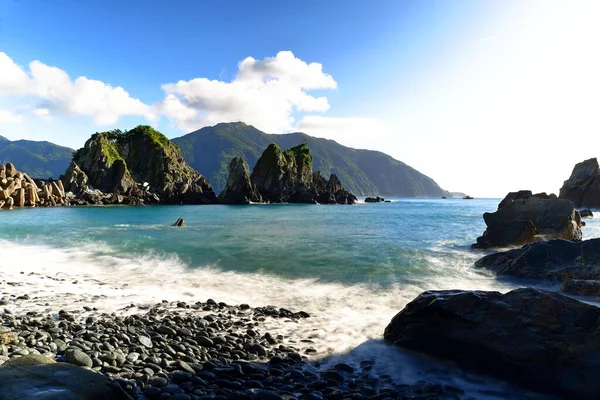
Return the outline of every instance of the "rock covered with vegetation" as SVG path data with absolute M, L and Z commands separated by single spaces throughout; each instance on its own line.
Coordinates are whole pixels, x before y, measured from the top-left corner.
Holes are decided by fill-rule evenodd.
M 206 178 L 189 166 L 183 158 L 178 148 L 163 135 L 149 126 L 140 126 L 125 132 L 118 130 L 93 134 L 83 147 L 75 152 L 72 163 L 65 176 L 61 177 L 68 191 L 75 193 L 82 193 L 91 187 L 111 196 L 125 196 L 124 199 L 130 203 L 144 202 L 174 204 L 206 204 L 215 202 L 215 195 Z M 96 193 L 96 197 L 102 197 L 104 195 Z
M 312 172 L 312 157 L 308 144 L 304 142 L 284 152 L 274 143 L 270 144 L 257 162 L 250 177 L 248 177 L 246 164 L 239 157 L 231 161 L 230 168 L 230 174 L 226 187 L 219 199 L 226 204 L 247 204 L 251 201 L 255 202 L 284 203 L 354 204 L 356 200 L 355 196 L 346 191 L 336 175 L 332 174 L 327 181 L 319 172 Z
M 600 208 L 600 167 L 596 158 L 592 158 L 576 164 L 569 179 L 565 181 L 559 193 L 559 197 L 570 201 L 574 203 L 576 207 Z
M 481 237 L 477 238 L 477 242 L 473 247 L 482 248 L 513 246 L 519 246 L 537 241 L 552 239 L 582 240 L 582 226 L 581 217 L 571 201 L 557 198 L 554 194 L 548 195 L 544 193 L 534 194 L 530 191 L 510 192 L 500 203 L 496 212 L 492 213 L 484 213 L 483 217 L 487 226 L 486 230 Z
M 505 294 L 494 292 L 452 290 L 424 292 L 395 316 L 385 330 L 384 338 L 398 346 L 453 361 L 463 366 L 515 381 L 520 384 L 574 399 L 597 399 L 600 395 L 600 382 L 598 378 L 598 355 L 600 351 L 600 308 L 570 298 L 555 292 L 528 288 L 514 290 Z
M 53 206 L 67 204 L 68 202 L 63 185 L 61 181 L 44 181 L 38 180 L 37 182 L 25 173 L 18 171 L 16 167 L 11 163 L 7 163 L 6 166 L 0 164 L 0 209 L 10 209 L 18 207 Z
M 238 157 L 234 157 L 229 164 L 229 174 L 225 188 L 218 198 L 219 202 L 226 204 L 238 205 L 242 204 L 259 203 L 263 201 L 262 197 L 250 179 L 249 170 L 248 166 L 244 160 Z

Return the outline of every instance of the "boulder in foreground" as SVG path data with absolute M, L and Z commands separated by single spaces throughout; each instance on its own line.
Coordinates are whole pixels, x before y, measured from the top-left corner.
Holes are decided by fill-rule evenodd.
M 485 268 L 499 275 L 505 275 L 528 279 L 542 279 L 560 281 L 565 281 L 573 279 L 586 280 L 600 280 L 600 239 L 591 239 L 586 241 L 574 242 L 563 240 L 555 240 L 530 244 L 520 248 L 488 255 L 478 260 L 474 264 L 476 268 Z
M 52 400 L 127 400 L 131 399 L 116 382 L 111 381 L 103 375 L 66 363 L 58 363 L 40 356 L 26 356 L 19 358 L 11 359 L 0 367 L 0 400 L 24 400 L 29 399 Z
M 530 191 L 510 192 L 500 203 L 496 212 L 490 213 L 484 213 L 483 217 L 487 227 L 482 236 L 477 239 L 477 243 L 472 247 L 485 249 L 495 247 L 520 246 L 529 243 L 551 239 L 582 240 L 581 221 L 581 216 L 570 201 L 557 198 L 554 194 L 548 195 L 544 193 L 534 194 Z
M 600 308 L 570 298 L 555 292 L 526 288 L 517 289 L 507 293 L 457 290 L 424 292 L 420 295 L 395 316 L 385 330 L 384 338 L 398 346 L 453 361 L 461 365 L 514 381 L 519 384 L 574 399 L 596 399 L 600 397 Z

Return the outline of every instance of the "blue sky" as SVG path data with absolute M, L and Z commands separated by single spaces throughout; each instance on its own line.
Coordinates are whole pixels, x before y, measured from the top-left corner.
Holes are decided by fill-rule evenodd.
M 381 150 L 431 176 L 445 189 L 464 191 L 476 196 L 503 196 L 507 191 L 528 188 L 538 191 L 556 191 L 575 163 L 592 156 L 599 126 L 596 116 L 599 60 L 592 49 L 599 44 L 598 5 L 595 1 L 530 0 L 316 1 L 82 1 L 0 0 L 0 96 L 0 134 L 12 139 L 47 140 L 72 147 L 80 147 L 92 132 L 150 123 L 172 138 L 213 123 L 242 120 L 272 134 L 300 130 L 354 147 Z M 565 154 L 564 138 L 576 135 L 591 145 Z

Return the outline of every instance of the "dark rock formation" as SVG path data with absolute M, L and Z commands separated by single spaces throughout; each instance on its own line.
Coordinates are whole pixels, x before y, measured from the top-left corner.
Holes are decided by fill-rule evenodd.
M 385 199 L 381 197 L 377 196 L 378 197 L 368 197 L 363 200 L 367 203 L 374 203 L 385 202 Z
M 568 280 L 561 285 L 560 292 L 568 294 L 586 296 L 600 296 L 600 280 Z
M 587 209 L 582 209 L 578 211 L 580 212 L 581 218 L 593 218 L 593 213 L 591 210 Z
M 258 203 L 262 202 L 262 197 L 250 179 L 248 164 L 239 157 L 234 157 L 229 164 L 229 174 L 225 188 L 219 196 L 218 201 L 223 204 L 242 205 L 250 204 L 251 202 Z
M 596 158 L 592 158 L 576 164 L 569 179 L 565 181 L 559 193 L 559 197 L 570 201 L 574 203 L 576 207 L 596 208 L 600 207 L 600 168 Z
M 25 356 L 20 358 L 16 358 L 8 361 L 0 367 L 0 400 L 29 399 L 75 399 L 98 400 L 123 400 L 132 399 L 123 390 L 117 382 L 111 381 L 105 376 L 77 366 L 65 363 L 57 363 L 53 360 L 40 356 Z
M 395 316 L 385 330 L 384 338 L 401 347 L 454 361 L 464 366 L 515 381 L 520 384 L 574 399 L 597 399 L 600 395 L 600 380 L 597 375 L 600 365 L 600 309 L 554 292 L 527 288 L 514 290 L 504 295 L 497 292 L 469 291 L 433 291 L 422 293 Z
M 160 203 L 173 204 L 202 204 L 213 203 L 217 200 L 209 182 L 199 173 L 193 170 L 183 159 L 178 147 L 169 141 L 165 136 L 148 126 L 139 126 L 129 132 L 113 131 L 93 134 L 84 147 L 75 152 L 72 164 L 63 179 L 68 188 L 78 190 L 82 189 L 83 174 L 88 177 L 88 185 L 105 193 L 125 195 L 130 199 L 130 203 L 151 202 L 156 194 Z
M 537 241 L 552 239 L 581 240 L 582 236 L 580 214 L 569 200 L 558 199 L 554 194 L 548 195 L 546 193 L 534 194 L 530 191 L 510 192 L 500 203 L 496 212 L 492 213 L 484 213 L 483 217 L 487 226 L 486 230 L 473 246 L 477 248 L 503 247 L 511 245 L 518 246 Z
M 251 183 L 255 186 L 263 201 L 271 203 L 296 203 L 347 204 L 354 204 L 357 200 L 355 196 L 346 191 L 336 175 L 332 174 L 328 180 L 324 179 L 319 172 L 312 173 L 312 156 L 306 143 L 303 143 L 284 152 L 275 144 L 269 145 L 257 162 L 250 178 Z M 246 185 L 243 173 L 237 173 L 243 179 L 239 182 L 232 182 L 231 185 L 243 187 Z
M 73 160 L 71 162 L 65 174 L 60 176 L 60 180 L 63 184 L 66 192 L 70 192 L 77 196 L 81 195 L 88 187 L 88 177 Z
M 571 279 L 600 280 L 600 239 L 590 239 L 590 240 L 575 242 L 563 240 L 555 240 L 530 244 L 521 248 L 487 255 L 475 262 L 475 268 L 485 268 L 498 274 L 530 279 L 545 279 L 561 281 L 566 281 Z
M 185 226 L 184 220 L 182 218 L 178 218 L 177 220 L 172 226 L 178 227 L 182 227 Z

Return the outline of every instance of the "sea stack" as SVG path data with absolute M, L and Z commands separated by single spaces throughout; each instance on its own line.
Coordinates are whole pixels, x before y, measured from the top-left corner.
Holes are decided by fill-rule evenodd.
M 100 192 L 98 200 L 104 203 L 103 193 L 126 196 L 128 204 L 146 204 L 150 203 L 173 204 L 208 204 L 215 203 L 216 197 L 206 178 L 189 166 L 183 158 L 178 147 L 159 132 L 148 126 L 139 126 L 129 131 L 124 132 L 117 130 L 95 134 L 85 143 L 84 147 L 76 151 L 68 171 L 61 179 L 68 191 L 81 194 L 89 185 Z
M 357 201 L 356 197 L 344 189 L 342 184 L 334 173 L 327 181 L 319 172 L 313 172 L 312 156 L 306 142 L 304 142 L 284 152 L 274 143 L 269 145 L 257 162 L 251 175 L 248 177 L 248 168 L 244 161 L 238 158 L 232 160 L 229 167 L 229 175 L 226 187 L 219 197 L 219 201 L 224 204 L 247 204 L 251 202 L 325 204 L 353 204 Z

